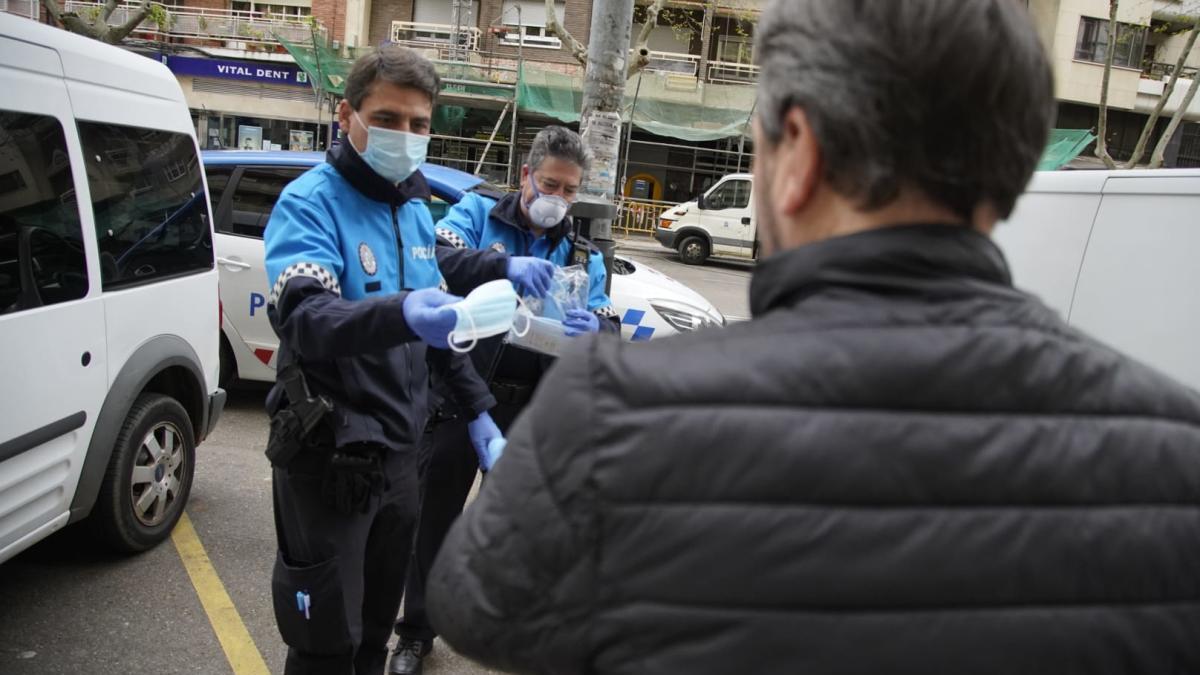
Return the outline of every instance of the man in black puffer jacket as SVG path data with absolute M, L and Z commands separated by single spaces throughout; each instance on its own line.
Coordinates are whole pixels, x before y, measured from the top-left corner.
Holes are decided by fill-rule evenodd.
M 756 36 L 762 72 L 755 124 L 755 205 L 764 257 L 751 284 L 753 322 L 638 346 L 598 338 L 560 360 L 509 437 L 508 449 L 446 541 L 429 581 L 432 623 L 453 647 L 485 663 L 525 673 L 913 673 L 1081 674 L 1200 673 L 1200 395 L 1073 330 L 1037 300 L 1014 290 L 1004 258 L 986 235 L 1011 211 L 1040 157 L 1054 106 L 1051 70 L 1024 7 L 1014 0 L 775 0 L 763 14 Z

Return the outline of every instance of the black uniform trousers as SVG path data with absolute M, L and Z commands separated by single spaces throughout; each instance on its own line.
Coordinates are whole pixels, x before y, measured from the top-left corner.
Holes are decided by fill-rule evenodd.
M 326 504 L 321 495 L 330 449 L 307 448 L 288 467 L 273 469 L 273 496 L 278 552 L 272 583 L 276 619 L 282 636 L 289 646 L 285 674 L 382 675 L 387 658 L 387 644 L 399 609 L 419 508 L 417 447 L 397 451 L 385 451 L 382 464 L 388 482 L 381 497 L 373 498 L 366 512 L 341 513 Z
M 395 631 L 402 639 L 432 642 L 436 634 L 428 619 L 425 602 L 425 584 L 436 556 L 453 522 L 461 514 L 479 468 L 478 459 L 467 430 L 468 419 L 460 417 L 440 423 L 425 435 L 420 452 L 421 464 L 421 508 L 416 540 L 404 590 L 404 615 L 395 625 Z M 505 435 L 527 401 L 515 402 L 501 402 L 488 413 Z

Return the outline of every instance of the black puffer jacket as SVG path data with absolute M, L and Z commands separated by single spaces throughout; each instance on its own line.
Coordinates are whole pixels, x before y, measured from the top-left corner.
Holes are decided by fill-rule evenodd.
M 474 503 L 453 529 L 433 570 L 429 593 L 434 626 L 455 648 L 483 662 L 518 671 L 546 673 L 853 673 L 1156 674 L 1200 672 L 1200 395 L 1070 329 L 1040 303 L 1012 289 L 1004 258 L 990 241 L 964 228 L 899 227 L 836 239 L 775 256 L 758 267 L 752 286 L 753 322 L 644 345 L 598 340 L 558 363 L 511 434 L 508 448 Z

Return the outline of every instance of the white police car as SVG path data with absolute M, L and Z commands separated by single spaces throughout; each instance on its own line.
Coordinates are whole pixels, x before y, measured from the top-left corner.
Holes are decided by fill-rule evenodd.
M 286 184 L 325 158 L 322 153 L 227 151 L 209 151 L 202 153 L 215 217 L 215 248 L 220 271 L 220 292 L 222 308 L 221 382 L 227 386 L 235 377 L 246 380 L 274 381 L 278 340 L 266 316 L 267 285 L 262 235 L 276 200 Z M 677 281 L 639 263 L 616 256 L 610 297 L 622 320 L 622 333 L 626 340 L 641 341 L 726 323 L 721 313 L 703 297 Z M 466 193 L 485 184 L 482 179 L 460 171 L 427 163 L 421 167 L 435 197 L 431 208 L 435 222 Z

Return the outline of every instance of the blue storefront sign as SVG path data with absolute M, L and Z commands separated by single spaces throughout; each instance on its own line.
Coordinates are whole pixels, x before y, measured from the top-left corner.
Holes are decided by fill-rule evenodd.
M 164 62 L 174 74 L 198 77 L 240 80 L 309 87 L 307 75 L 298 65 L 288 63 L 266 62 L 250 62 L 170 55 L 166 55 Z

